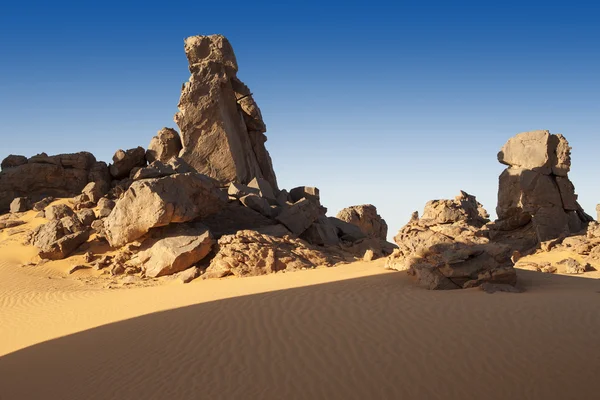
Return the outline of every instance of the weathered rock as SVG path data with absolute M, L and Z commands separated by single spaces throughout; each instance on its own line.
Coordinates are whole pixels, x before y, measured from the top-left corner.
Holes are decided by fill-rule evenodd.
M 111 176 L 116 179 L 120 179 L 127 178 L 132 170 L 137 167 L 141 168 L 146 166 L 145 150 L 141 147 L 136 147 L 138 148 L 130 149 L 125 151 L 120 149 L 113 155 L 113 164 L 109 168 Z
M 307 199 L 303 199 L 296 202 L 291 206 L 285 209 L 278 215 L 276 219 L 288 228 L 293 234 L 298 235 L 302 234 L 319 216 L 319 205 L 313 201 Z
M 502 149 L 498 156 L 499 161 L 509 167 L 500 175 L 497 212 L 498 220 L 489 228 L 501 231 L 514 231 L 532 224 L 538 243 L 581 231 L 591 219 L 578 204 L 574 186 L 568 177 L 571 163 L 569 144 L 562 135 L 553 135 L 546 131 L 533 131 L 519 134 L 509 140 Z
M 158 131 L 157 135 L 153 137 L 146 152 L 146 159 L 149 164 L 157 160 L 166 163 L 173 157 L 178 157 L 182 147 L 181 139 L 177 131 L 171 128 L 167 128 L 165 127 Z
M 17 197 L 28 197 L 32 203 L 36 202 L 46 197 L 73 197 L 80 193 L 87 183 L 90 169 L 96 162 L 94 156 L 89 153 L 84 152 L 75 154 L 63 154 L 55 156 L 48 156 L 43 153 L 29 159 L 27 163 L 4 169 L 0 173 L 0 213 L 8 211 L 11 201 Z
M 225 37 L 218 35 L 194 36 L 185 39 L 185 52 L 189 62 L 190 80 L 184 84 L 178 106 L 180 111 L 175 115 L 175 121 L 180 129 L 183 148 L 180 156 L 199 172 L 214 178 L 223 184 L 232 182 L 249 183 L 254 177 L 266 179 L 276 191 L 277 184 L 270 157 L 264 145 L 266 128 L 259 109 L 249 89 L 236 77 L 238 66 L 232 47 Z
M 267 199 L 260 197 L 255 194 L 249 194 L 244 196 L 239 199 L 241 203 L 245 206 L 254 210 L 267 217 L 272 217 L 274 213 L 271 208 Z
M 91 226 L 92 223 L 96 220 L 96 216 L 93 210 L 89 209 L 85 209 L 76 213 L 76 215 L 79 221 L 85 226 Z
M 336 226 L 326 217 L 320 216 L 301 234 L 301 238 L 314 245 L 323 245 L 334 246 L 339 245 L 340 241 Z
M 32 208 L 35 211 L 42 211 L 55 200 L 53 197 L 47 197 L 35 203 Z
M 51 221 L 54 220 L 58 220 L 68 216 L 73 216 L 74 214 L 73 210 L 65 204 L 57 204 L 46 207 L 45 212 L 45 218 Z
M 295 239 L 289 236 L 278 238 L 253 231 L 245 230 L 232 235 L 223 236 L 218 243 L 218 251 L 204 274 L 202 278 L 219 278 L 231 275 L 240 277 L 262 275 L 282 271 L 289 271 L 322 266 L 331 266 L 345 260 L 341 255 L 320 250 L 299 239 Z
M 299 186 L 301 187 L 296 187 L 290 190 L 289 195 L 291 201 L 295 203 L 303 198 L 306 198 L 310 200 L 316 200 L 318 203 L 320 200 L 320 192 L 318 188 L 305 186 Z
M 572 258 L 569 258 L 562 260 L 556 264 L 562 266 L 564 269 L 564 273 L 569 274 L 581 274 L 585 272 L 586 271 L 586 267 L 585 265 L 581 265 L 578 261 Z
M 154 161 L 147 167 L 138 169 L 131 179 L 135 180 L 157 178 L 171 175 L 179 173 L 184 173 L 193 172 L 193 169 L 181 159 L 177 158 L 172 158 L 166 163 L 159 160 Z
M 365 233 L 356 225 L 341 220 L 335 217 L 328 217 L 329 221 L 336 227 L 337 233 L 339 238 L 344 241 L 353 242 L 363 239 L 367 237 Z
M 90 269 L 91 267 L 92 266 L 84 265 L 79 264 L 74 266 L 69 269 L 68 274 L 72 274 L 77 271 L 85 269 Z
M 239 199 L 250 194 L 260 195 L 260 190 L 255 188 L 250 188 L 249 186 L 234 182 L 229 184 L 228 191 L 228 196 L 235 197 L 233 198 Z
M 199 277 L 201 270 L 197 267 L 192 267 L 185 270 L 174 275 L 174 278 L 180 280 L 183 284 L 188 283 L 195 279 Z
M 388 228 L 386 223 L 377 212 L 377 210 L 375 206 L 368 204 L 366 205 L 361 205 L 349 207 L 342 210 L 337 214 L 337 218 L 348 223 L 358 226 L 366 236 L 386 240 Z
M 443 200 L 436 203 L 428 203 L 427 218 L 414 218 L 394 237 L 398 248 L 387 261 L 386 267 L 401 270 L 406 270 L 417 277 L 420 284 L 430 289 L 449 289 L 466 288 L 480 285 L 485 282 L 515 285 L 516 276 L 511 259 L 512 249 L 508 246 L 496 243 L 491 243 L 482 230 L 482 216 L 486 214 L 474 197 L 463 192 L 453 200 Z
M 248 187 L 254 189 L 258 190 L 259 196 L 273 202 L 276 202 L 276 197 L 273 189 L 270 184 L 266 179 L 260 178 L 254 178 L 248 185 Z
M 25 197 L 18 197 L 13 200 L 10 205 L 10 212 L 13 213 L 26 212 L 29 208 L 29 200 Z
M 95 204 L 104 196 L 107 194 L 110 189 L 109 184 L 105 181 L 100 181 L 96 182 L 91 182 L 86 185 L 82 191 L 82 195 L 85 195 L 87 199 L 91 202 Z
M 363 261 L 369 262 L 373 260 L 375 257 L 373 250 L 369 249 L 367 250 L 366 250 L 363 257 Z
M 119 247 L 140 237 L 145 234 L 152 228 L 190 221 L 196 218 L 204 218 L 216 213 L 222 209 L 227 200 L 225 194 L 219 190 L 216 181 L 203 175 L 195 173 L 173 175 L 161 178 L 140 180 L 133 183 L 106 219 L 104 225 L 107 238 L 111 246 Z
M 0 230 L 16 227 L 21 225 L 25 224 L 25 222 L 20 220 L 0 220 Z
M 7 170 L 5 169 L 13 168 L 26 164 L 28 161 L 26 157 L 19 155 L 12 155 L 12 154 L 8 156 L 2 161 L 0 166 L 1 170 Z
M 57 260 L 66 258 L 80 246 L 87 241 L 89 234 L 88 230 L 81 230 L 81 225 L 75 217 L 71 216 L 58 220 L 54 220 L 46 224 L 41 225 L 33 231 L 31 239 L 31 244 L 39 249 L 39 256 L 43 259 Z
M 98 202 L 98 218 L 104 218 L 109 216 L 116 203 L 114 201 L 107 198 L 101 198 Z
M 144 244 L 143 250 L 138 253 L 138 258 L 141 264 L 140 265 L 146 276 L 155 277 L 170 275 L 186 270 L 201 260 L 209 254 L 215 242 L 207 227 L 197 224 L 189 225 L 183 224 L 177 224 L 159 230 L 156 234 L 157 239 Z

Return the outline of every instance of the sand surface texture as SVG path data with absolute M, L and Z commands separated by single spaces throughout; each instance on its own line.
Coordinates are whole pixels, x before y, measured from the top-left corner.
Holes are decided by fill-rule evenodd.
M 22 266 L 35 255 L 32 249 L 20 244 L 19 234 L 0 236 L 0 400 L 53 399 L 499 399 L 597 399 L 600 395 L 600 285 L 596 275 L 574 277 L 519 270 L 520 284 L 527 292 L 519 294 L 501 293 L 487 294 L 477 289 L 444 292 L 422 290 L 405 273 L 384 271 L 382 261 L 251 278 L 195 281 L 187 285 L 166 282 L 154 287 L 111 286 L 88 270 L 66 275 L 69 266 L 57 262 L 36 266 Z

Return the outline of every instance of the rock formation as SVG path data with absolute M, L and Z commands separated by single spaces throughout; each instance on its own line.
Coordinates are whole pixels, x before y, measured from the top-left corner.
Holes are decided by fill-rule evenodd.
M 171 159 L 175 157 L 178 157 L 182 147 L 181 139 L 178 133 L 173 129 L 165 127 L 159 131 L 156 136 L 153 137 L 146 152 L 146 159 L 149 164 L 157 160 L 166 163 Z
M 421 219 L 416 212 L 408 224 L 401 229 L 394 239 L 398 247 L 387 260 L 386 266 L 391 269 L 404 270 L 417 277 L 420 284 L 429 289 L 453 289 L 474 287 L 486 283 L 515 285 L 517 280 L 511 259 L 512 250 L 509 246 L 490 242 L 483 227 L 487 221 L 487 213 L 474 197 L 463 192 L 453 200 L 437 200 L 428 202 Z
M 497 212 L 498 218 L 492 228 L 499 231 L 512 231 L 529 227 L 539 243 L 545 241 L 581 231 L 591 219 L 578 204 L 574 186 L 567 176 L 571 165 L 569 144 L 562 135 L 556 135 L 541 130 L 521 133 L 510 139 L 498 154 L 498 160 L 509 167 L 500 175 Z
M 10 155 L 2 163 L 2 170 L 0 174 L 0 213 L 8 211 L 11 202 L 18 197 L 27 197 L 30 202 L 34 203 L 48 196 L 59 197 L 72 197 L 79 194 L 88 182 L 101 180 L 104 175 L 102 171 L 107 171 L 106 163 L 96 161 L 95 157 L 86 151 L 74 154 L 61 154 L 54 156 L 49 156 L 44 153 L 32 157 L 23 162 L 26 157 Z
M 338 213 L 336 217 L 339 219 L 352 224 L 358 226 L 366 236 L 386 240 L 388 229 L 387 223 L 379 215 L 375 206 L 369 204 L 345 208 Z
M 235 55 L 229 41 L 221 35 L 193 36 L 185 39 L 185 52 L 189 63 L 190 77 L 183 87 L 178 107 L 180 111 L 175 116 L 175 121 L 180 129 L 183 148 L 180 156 L 199 172 L 214 178 L 223 184 L 233 182 L 248 183 L 254 178 L 263 178 L 269 182 L 274 190 L 278 189 L 276 178 L 269 154 L 265 147 L 266 137 L 264 133 L 266 129 L 260 111 L 248 87 L 237 78 L 238 67 Z

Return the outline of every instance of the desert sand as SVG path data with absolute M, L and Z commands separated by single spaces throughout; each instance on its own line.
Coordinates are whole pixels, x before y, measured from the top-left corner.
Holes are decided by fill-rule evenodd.
M 197 280 L 187 285 L 165 280 L 153 287 L 106 283 L 90 269 L 69 274 L 64 260 L 36 266 L 26 266 L 36 251 L 19 243 L 20 233 L 10 235 L 2 234 L 0 246 L 0 399 L 385 399 L 594 399 L 600 392 L 600 311 L 600 273 L 586 273 L 584 278 L 518 270 L 519 284 L 526 292 L 488 294 L 476 288 L 457 291 L 430 291 L 419 288 L 407 273 L 385 271 L 383 259 L 328 268 L 239 279 Z M 40 223 L 30 216 L 27 225 Z

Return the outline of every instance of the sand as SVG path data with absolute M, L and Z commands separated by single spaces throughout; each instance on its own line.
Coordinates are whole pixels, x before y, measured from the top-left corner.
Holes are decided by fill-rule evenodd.
M 422 290 L 404 273 L 383 270 L 383 260 L 336 267 L 251 278 L 195 281 L 187 285 L 164 281 L 155 287 L 132 287 L 108 282 L 89 270 L 68 275 L 69 264 L 64 261 L 37 266 L 22 266 L 35 256 L 32 249 L 19 243 L 20 234 L 2 235 L 0 246 L 0 400 L 45 399 L 479 399 L 596 399 L 600 392 L 600 282 L 596 275 L 564 276 L 519 270 L 519 280 L 526 293 L 485 293 L 477 289 L 442 292 Z

